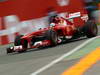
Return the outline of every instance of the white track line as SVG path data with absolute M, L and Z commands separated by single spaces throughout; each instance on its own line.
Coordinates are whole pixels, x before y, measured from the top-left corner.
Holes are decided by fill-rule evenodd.
M 45 70 L 51 67 L 62 60 L 66 57 L 67 57 L 73 53 L 77 51 L 83 47 L 87 44 L 94 40 L 95 39 L 99 37 L 100 37 L 100 36 L 99 36 L 92 38 L 86 41 L 80 45 L 73 49 L 67 53 L 63 54 L 62 56 L 58 58 L 46 65 L 32 73 L 29 75 L 37 75 L 44 71 Z

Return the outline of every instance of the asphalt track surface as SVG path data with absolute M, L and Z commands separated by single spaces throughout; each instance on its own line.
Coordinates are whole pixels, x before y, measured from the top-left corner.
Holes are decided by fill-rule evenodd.
M 4 46 L 0 46 L 0 75 L 29 75 L 34 72 L 36 71 L 47 64 L 56 59 L 62 55 L 70 51 L 84 42 L 85 41 L 90 39 L 87 39 L 84 37 L 79 39 L 78 40 L 62 44 L 59 45 L 55 47 L 42 49 L 32 49 L 26 52 L 22 53 L 15 53 L 9 54 L 7 55 L 6 53 L 6 49 L 9 45 Z M 39 74 L 37 75 L 61 75 L 64 70 L 65 70 L 73 65 L 81 59 L 81 57 L 77 57 L 79 58 L 68 59 L 67 61 L 67 58 L 59 62 L 53 66 L 47 69 Z M 87 71 L 84 75 L 100 75 L 100 61 L 98 62 L 93 66 L 92 67 L 92 68 Z M 97 35 L 100 35 L 100 31 L 99 29 L 99 34 Z M 100 29 L 100 25 L 98 28 Z

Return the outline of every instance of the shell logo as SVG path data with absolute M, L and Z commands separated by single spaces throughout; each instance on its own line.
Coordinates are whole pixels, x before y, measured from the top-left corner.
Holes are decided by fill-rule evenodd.
M 71 0 L 57 0 L 58 5 L 61 6 L 65 6 L 69 5 L 69 1 Z

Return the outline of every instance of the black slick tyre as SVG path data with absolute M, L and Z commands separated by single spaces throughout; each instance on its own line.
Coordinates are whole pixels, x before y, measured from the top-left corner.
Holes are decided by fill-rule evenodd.
M 17 46 L 21 45 L 21 37 L 24 35 L 20 35 L 16 36 L 14 41 L 14 45 Z
M 9 48 L 8 47 L 6 51 L 8 55 L 8 53 L 11 53 L 13 52 L 13 50 Z
M 45 35 L 48 41 L 49 39 L 51 42 L 51 46 L 56 46 L 57 44 L 58 39 L 57 34 L 54 30 L 50 29 L 51 30 L 47 30 Z
M 22 52 L 26 51 L 28 44 L 27 40 L 23 40 L 23 44 L 21 41 L 21 37 L 24 35 L 20 35 L 16 36 L 14 43 L 15 47 L 16 46 L 22 45 L 23 49 L 24 50 L 18 51 L 19 53 Z
M 84 28 L 85 35 L 89 38 L 97 36 L 98 32 L 98 29 L 96 23 L 90 20 L 90 21 L 87 22 L 85 27 Z

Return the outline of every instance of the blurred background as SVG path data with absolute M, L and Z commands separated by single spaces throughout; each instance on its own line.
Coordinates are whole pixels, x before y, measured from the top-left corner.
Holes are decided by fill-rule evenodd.
M 85 15 L 88 14 L 89 18 L 89 19 L 93 19 L 97 22 L 98 26 L 100 22 L 100 14 L 99 16 L 100 10 L 100 0 L 0 0 L 0 45 L 7 44 L 13 42 L 14 39 L 16 35 L 21 34 L 27 34 L 34 31 L 38 30 L 39 28 L 43 28 L 48 26 L 48 20 L 49 22 L 48 18 L 53 15 L 56 14 L 58 14 L 64 17 L 68 16 L 71 13 L 75 13 L 80 12 L 80 13 Z

